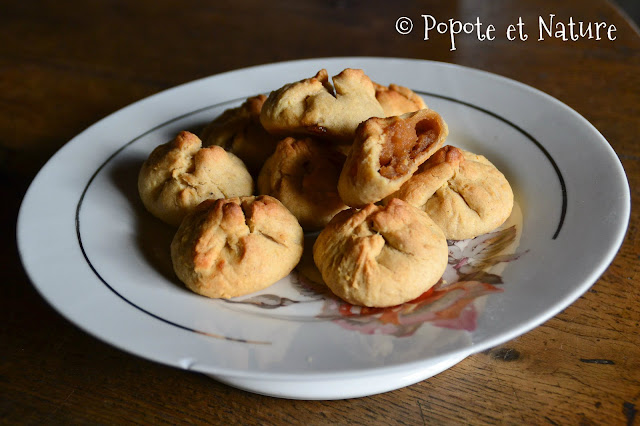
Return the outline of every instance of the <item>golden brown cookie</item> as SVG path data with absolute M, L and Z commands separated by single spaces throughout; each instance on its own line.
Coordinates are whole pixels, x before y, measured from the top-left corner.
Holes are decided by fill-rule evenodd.
M 410 112 L 428 108 L 422 98 L 410 89 L 405 87 L 394 84 L 390 84 L 388 87 L 380 84 L 374 83 L 375 89 L 375 95 L 382 107 L 386 117 L 397 116 Z
M 257 184 L 259 193 L 271 195 L 281 201 L 296 217 L 305 231 L 318 230 L 325 226 L 336 213 L 347 208 L 339 196 L 337 190 L 338 178 L 345 159 L 344 155 L 334 150 L 325 144 L 306 138 L 298 139 L 289 137 L 279 142 L 273 155 L 267 160 L 258 177 Z
M 269 196 L 245 197 L 205 201 L 183 220 L 171 244 L 171 254 L 174 270 L 179 279 L 195 293 L 212 298 L 228 298 L 245 295 L 265 288 L 288 275 L 300 260 L 303 249 L 303 231 L 294 216 L 275 198 Z
M 327 286 L 339 297 L 351 304 L 373 307 L 389 307 L 415 299 L 438 282 L 445 270 L 448 259 L 448 248 L 446 240 L 440 228 L 422 211 L 400 200 L 392 200 L 385 206 L 370 204 L 360 210 L 350 209 L 337 214 L 317 238 L 313 251 L 315 261 Z
M 399 189 L 431 154 L 441 147 L 448 134 L 448 127 L 440 115 L 433 110 L 425 109 L 397 117 L 379 118 L 368 119 L 358 127 L 355 140 L 341 173 L 338 186 L 340 196 L 347 205 L 356 207 L 379 201 Z
M 252 175 L 257 176 L 264 162 L 273 152 L 277 143 L 280 139 L 279 137 L 269 134 L 260 123 L 260 115 L 262 107 L 267 97 L 261 94 L 249 98 L 239 107 L 226 110 L 203 129 L 201 138 L 205 147 L 215 145 L 220 146 L 239 157 L 245 164 Z
M 445 146 L 439 150 L 420 167 L 417 173 L 395 193 L 387 199 L 400 198 L 425 211 L 442 229 L 447 239 L 456 240 L 472 238 L 491 231 L 500 226 L 510 216 L 514 201 L 512 189 L 504 175 L 484 157 L 450 146 Z
M 286 85 L 270 94 L 263 107 L 260 118 L 263 126 L 270 133 L 283 135 L 302 134 L 332 139 L 344 142 L 352 142 L 356 127 L 363 121 L 371 117 L 384 117 L 384 111 L 375 96 L 375 90 L 372 81 L 360 69 L 346 69 L 334 77 L 332 86 L 328 79 L 327 71 L 322 69 L 314 77 Z
M 253 181 L 242 161 L 234 155 L 217 146 L 202 149 L 200 139 L 192 133 L 184 131 L 178 134 L 175 139 L 155 148 L 142 166 L 138 178 L 138 186 L 139 194 L 147 210 L 160 219 L 169 224 L 178 226 L 185 215 L 202 201 L 211 198 L 221 198 L 250 195 L 253 193 Z

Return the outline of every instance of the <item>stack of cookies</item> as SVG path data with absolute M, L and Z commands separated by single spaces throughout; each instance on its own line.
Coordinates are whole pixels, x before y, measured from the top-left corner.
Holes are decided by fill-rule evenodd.
M 323 68 L 315 76 L 286 85 L 267 96 L 261 95 L 249 98 L 241 106 L 224 112 L 204 128 L 199 137 L 186 131 L 153 151 L 140 171 L 138 185 L 141 198 L 149 213 L 178 228 L 170 249 L 176 274 L 193 292 L 214 298 L 229 298 L 259 291 L 289 274 L 302 258 L 304 233 L 318 233 L 312 256 L 325 284 L 339 297 L 352 304 L 373 307 L 389 307 L 413 300 L 437 283 L 446 269 L 448 254 L 447 240 L 470 239 L 498 228 L 509 216 L 513 205 L 513 191 L 503 174 L 484 157 L 444 144 L 449 130 L 443 118 L 410 89 L 393 84 L 386 86 L 375 83 L 360 69 L 346 69 L 331 79 Z

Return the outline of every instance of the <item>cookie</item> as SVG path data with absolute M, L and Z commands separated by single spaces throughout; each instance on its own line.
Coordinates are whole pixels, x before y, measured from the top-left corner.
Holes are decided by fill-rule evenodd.
M 397 116 L 410 112 L 428 108 L 422 98 L 410 89 L 396 84 L 390 84 L 388 87 L 374 82 L 376 100 L 381 104 L 386 117 Z
M 210 198 L 222 198 L 251 195 L 253 191 L 253 180 L 242 161 L 237 157 L 218 146 L 202 148 L 201 140 L 193 133 L 183 131 L 178 134 L 175 139 L 155 148 L 142 166 L 138 178 L 138 191 L 144 205 L 149 212 L 170 225 L 178 226 L 186 214 L 203 201 Z
M 313 249 L 314 261 L 320 271 L 324 281 L 334 294 L 351 304 L 372 307 L 388 307 L 414 300 L 438 282 L 445 270 L 448 259 L 448 246 L 442 231 L 424 212 L 400 200 L 394 199 L 385 206 L 370 204 L 361 209 L 354 208 L 338 213 L 318 236 Z
M 384 117 L 384 111 L 375 96 L 375 90 L 372 81 L 360 69 L 345 69 L 333 78 L 333 87 L 329 81 L 327 71 L 322 69 L 314 77 L 286 85 L 270 94 L 263 107 L 260 118 L 262 124 L 267 131 L 274 134 L 287 135 L 303 134 L 335 140 L 339 143 L 351 143 L 358 125 L 363 121 L 371 117 Z
M 514 201 L 512 188 L 503 174 L 490 162 L 485 157 L 451 146 L 445 146 L 439 150 L 420 167 L 417 173 L 396 192 L 387 199 L 399 198 L 425 211 L 442 229 L 447 239 L 458 240 L 473 238 L 491 231 L 503 224 L 510 215 Z
M 201 136 L 204 146 L 220 146 L 239 157 L 245 164 L 252 175 L 257 176 L 264 162 L 274 151 L 276 145 L 280 138 L 268 133 L 260 123 L 260 114 L 264 103 L 267 97 L 261 94 L 249 98 L 239 107 L 226 110 L 203 129 Z
M 339 178 L 338 188 L 340 196 L 347 205 L 357 207 L 377 202 L 399 189 L 411 176 L 423 162 L 442 146 L 448 134 L 448 128 L 445 122 L 437 112 L 428 108 L 396 117 L 380 118 L 371 118 L 362 123 L 357 130 L 355 139 Z
M 257 181 L 258 193 L 271 195 L 278 199 L 294 214 L 305 231 L 319 230 L 327 224 L 336 213 L 347 208 L 339 196 L 337 190 L 338 178 L 346 157 L 325 144 L 309 138 L 298 138 L 288 137 L 279 142 L 273 155 L 269 157 L 261 171 Z
M 193 292 L 211 298 L 228 298 L 245 295 L 266 288 L 289 274 L 300 260 L 303 250 L 303 231 L 294 216 L 275 198 L 268 196 L 244 197 L 204 201 L 183 220 L 171 244 L 171 256 L 174 270 L 179 279 Z

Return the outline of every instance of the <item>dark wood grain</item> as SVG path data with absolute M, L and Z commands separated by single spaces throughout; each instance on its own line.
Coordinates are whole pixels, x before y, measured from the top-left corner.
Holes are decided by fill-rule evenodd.
M 10 424 L 90 423 L 401 424 L 504 423 L 511 424 L 638 424 L 640 405 L 640 251 L 638 211 L 633 208 L 628 234 L 615 261 L 586 294 L 557 316 L 513 341 L 470 357 L 443 373 L 408 388 L 364 398 L 341 401 L 293 401 L 252 394 L 220 384 L 204 376 L 145 361 L 104 344 L 62 319 L 34 290 L 21 267 L 15 242 L 15 224 L 22 195 L 40 167 L 65 143 L 89 125 L 121 107 L 175 85 L 220 72 L 275 61 L 328 56 L 392 56 L 446 61 L 493 72 L 531 85 L 563 101 L 588 119 L 611 143 L 627 172 L 634 206 L 640 202 L 640 34 L 612 4 L 603 0 L 566 1 L 538 0 L 514 1 L 404 2 L 345 0 L 301 2 L 292 0 L 263 1 L 128 1 L 68 2 L 8 0 L 0 5 L 0 184 L 3 274 L 0 302 L 0 422 Z M 432 14 L 440 19 L 481 20 L 502 28 L 520 18 L 531 25 L 552 12 L 561 20 L 605 21 L 616 26 L 617 40 L 544 41 L 508 42 L 501 36 L 493 42 L 480 42 L 470 37 L 460 37 L 453 52 L 447 35 L 424 41 L 420 30 L 404 36 L 394 30 L 395 19 L 406 15 L 418 22 L 421 14 Z

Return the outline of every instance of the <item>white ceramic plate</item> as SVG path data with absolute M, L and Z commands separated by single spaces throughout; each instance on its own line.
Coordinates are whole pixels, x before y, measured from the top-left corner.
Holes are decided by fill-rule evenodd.
M 591 124 L 564 104 L 528 86 L 487 73 L 453 65 L 416 60 L 369 58 L 332 58 L 271 64 L 217 75 L 170 89 L 131 105 L 94 124 L 63 147 L 41 170 L 26 194 L 19 216 L 17 235 L 22 261 L 32 281 L 44 298 L 65 317 L 98 338 L 133 354 L 181 368 L 202 372 L 231 385 L 261 393 L 289 398 L 330 399 L 369 395 L 413 384 L 452 366 L 469 355 L 508 341 L 549 319 L 583 294 L 607 268 L 620 246 L 628 224 L 630 200 L 626 176 L 612 148 Z M 179 130 L 196 128 L 246 98 L 313 75 L 323 66 L 333 76 L 346 67 L 361 68 L 376 82 L 402 84 L 420 93 L 430 107 L 441 113 L 451 129 L 448 143 L 485 155 L 509 177 L 523 216 L 515 215 L 502 232 L 472 241 L 451 243 L 447 283 L 424 300 L 393 309 L 361 312 L 316 291 L 295 273 L 256 295 L 229 302 L 203 298 L 184 289 L 172 274 L 167 248 L 174 231 L 148 214 L 137 199 L 136 180 L 140 165 L 154 147 L 171 139 Z

